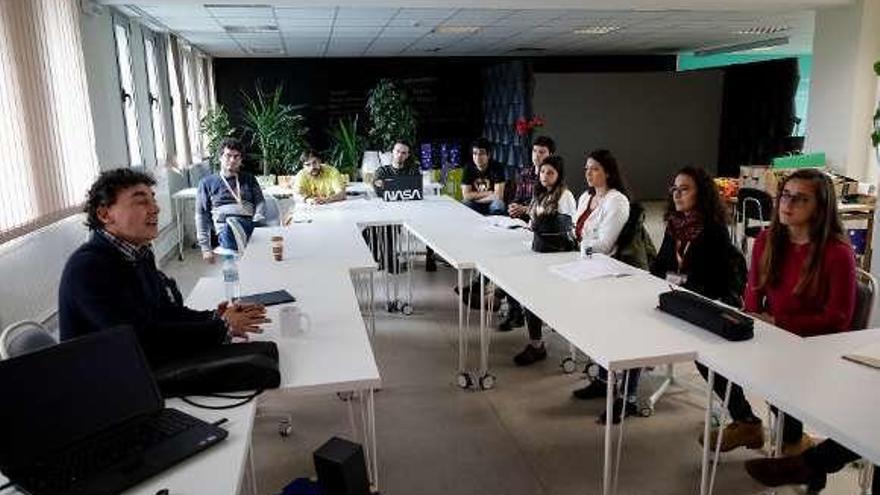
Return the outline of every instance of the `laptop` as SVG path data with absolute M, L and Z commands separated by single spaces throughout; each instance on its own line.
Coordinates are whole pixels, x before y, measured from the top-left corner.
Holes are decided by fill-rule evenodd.
M 98 332 L 35 352 L 0 362 L 0 387 L 6 396 L 0 414 L 0 471 L 21 490 L 31 495 L 104 495 L 118 493 L 225 439 L 227 431 L 174 409 L 166 408 L 134 333 L 129 328 Z
M 382 179 L 382 186 L 378 191 L 381 198 L 385 201 L 400 201 L 423 200 L 423 179 L 421 175 L 401 175 Z

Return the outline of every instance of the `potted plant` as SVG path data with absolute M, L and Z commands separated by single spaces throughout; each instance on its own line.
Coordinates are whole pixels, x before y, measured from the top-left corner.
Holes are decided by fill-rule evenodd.
M 274 184 L 276 176 L 286 177 L 294 174 L 299 166 L 299 156 L 307 148 L 306 137 L 307 129 L 304 124 L 304 117 L 297 112 L 298 107 L 281 103 L 282 87 L 278 87 L 268 96 L 257 86 L 254 98 L 245 94 L 245 105 L 244 118 L 246 126 L 251 135 L 251 142 L 258 150 L 256 156 L 260 164 L 263 177 L 258 179 L 262 183 Z
M 331 145 L 327 155 L 331 163 L 343 174 L 347 174 L 350 181 L 355 179 L 366 145 L 364 137 L 358 134 L 358 116 L 339 119 L 334 123 L 329 132 Z
M 416 114 L 411 104 L 408 96 L 394 81 L 382 78 L 368 94 L 367 109 L 372 124 L 368 133 L 371 145 L 374 150 L 387 151 L 393 146 L 395 140 L 402 139 L 415 146 L 416 132 Z
M 219 158 L 221 151 L 219 146 L 223 139 L 233 136 L 235 132 L 235 128 L 231 124 L 228 114 L 223 106 L 219 104 L 209 109 L 201 119 L 199 128 L 206 140 L 211 165 L 214 170 L 219 169 Z

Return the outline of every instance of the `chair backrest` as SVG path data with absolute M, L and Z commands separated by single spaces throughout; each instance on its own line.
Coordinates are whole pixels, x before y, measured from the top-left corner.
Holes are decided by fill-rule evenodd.
M 877 281 L 873 275 L 866 271 L 861 269 L 857 269 L 857 288 L 855 308 L 851 324 L 851 330 L 862 330 L 869 327 L 876 296 Z
M 281 213 L 278 200 L 273 195 L 264 194 L 265 208 L 264 212 L 265 216 L 263 224 L 267 226 L 281 226 Z
M 8 325 L 0 335 L 0 359 L 5 359 L 15 357 L 57 344 L 56 340 L 46 328 L 38 322 L 26 320 Z
M 743 220 L 749 219 L 763 221 L 769 220 L 773 209 L 773 200 L 769 193 L 762 190 L 750 188 L 741 188 L 738 193 L 737 208 L 738 213 Z
M 210 162 L 206 161 L 195 164 L 188 168 L 188 177 L 189 187 L 198 187 L 201 179 L 211 174 L 212 172 Z

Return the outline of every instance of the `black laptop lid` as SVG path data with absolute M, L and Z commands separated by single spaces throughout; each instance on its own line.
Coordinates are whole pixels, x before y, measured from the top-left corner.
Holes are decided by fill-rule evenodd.
M 25 355 L 0 362 L 0 385 L 4 398 L 0 411 L 0 469 L 28 465 L 37 457 L 140 415 L 159 411 L 163 406 L 163 401 L 134 334 L 129 328 L 98 332 Z
M 421 175 L 401 175 L 383 179 L 382 198 L 386 201 L 398 201 L 421 200 L 423 195 L 423 179 Z

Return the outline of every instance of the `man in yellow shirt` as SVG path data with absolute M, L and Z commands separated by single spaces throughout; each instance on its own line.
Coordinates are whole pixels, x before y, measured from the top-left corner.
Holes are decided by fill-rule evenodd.
M 309 149 L 302 154 L 303 169 L 294 178 L 294 192 L 308 204 L 322 204 L 344 200 L 346 195 L 346 179 L 335 167 L 322 163 L 320 155 L 315 149 Z

